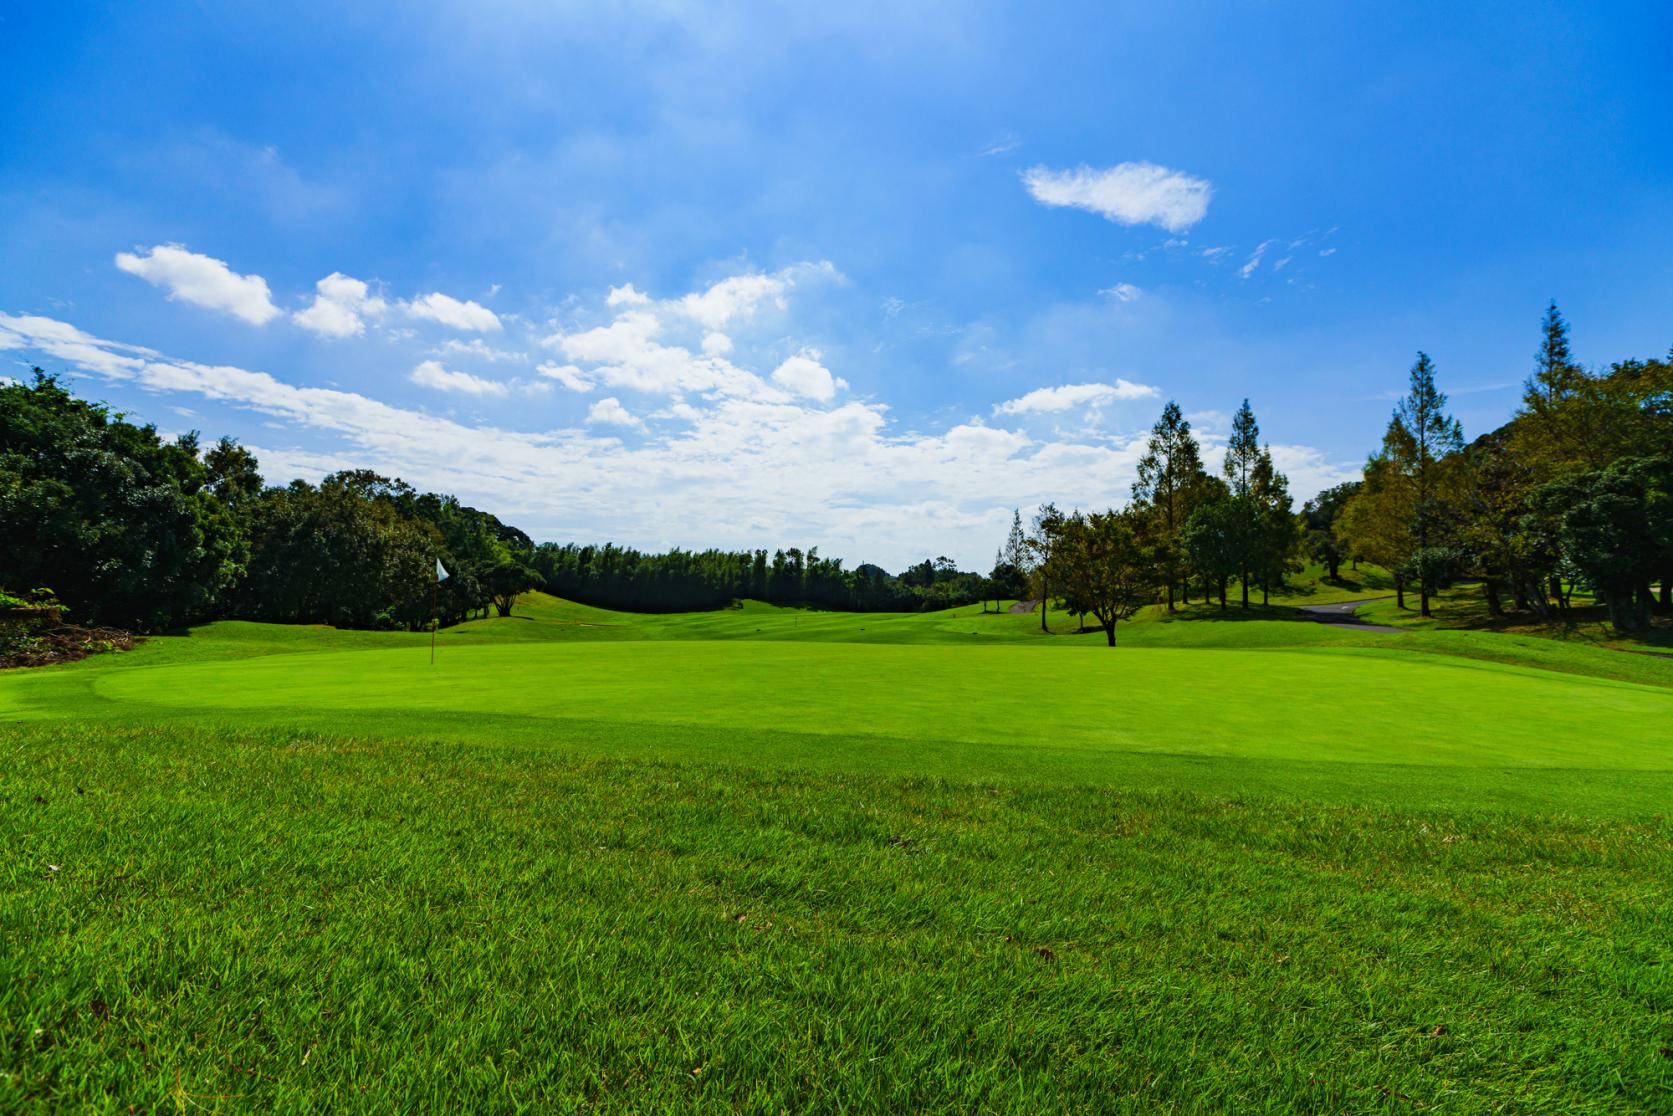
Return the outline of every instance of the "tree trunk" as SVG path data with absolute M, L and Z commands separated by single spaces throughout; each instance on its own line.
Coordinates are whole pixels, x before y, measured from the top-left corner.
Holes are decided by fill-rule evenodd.
M 1420 581 L 1420 615 L 1427 618 L 1432 616 L 1430 605 L 1430 596 L 1428 580 L 1425 578 Z
M 1489 577 L 1483 580 L 1483 587 L 1488 609 L 1491 616 L 1496 617 L 1502 617 L 1504 612 L 1496 579 Z
M 1105 630 L 1109 647 L 1114 648 L 1116 645 L 1115 624 L 1113 621 L 1103 624 Z
M 1049 607 L 1049 590 L 1047 577 L 1042 570 L 1041 579 L 1042 598 L 1040 607 L 1041 623 L 1041 631 L 1050 632 L 1047 623 L 1047 614 Z
M 1227 583 L 1226 579 L 1221 579 L 1219 583 L 1219 598 L 1221 611 L 1226 611 L 1228 607 L 1227 600 Z
M 1632 632 L 1641 630 L 1644 625 L 1641 620 L 1639 604 L 1647 604 L 1647 599 L 1638 597 L 1631 591 L 1623 592 L 1607 589 L 1604 593 L 1611 625 L 1619 632 Z
M 1660 579 L 1660 599 L 1659 603 L 1660 611 L 1665 614 L 1673 614 L 1673 569 L 1663 573 Z
M 1180 579 L 1181 599 L 1183 604 L 1188 606 L 1190 604 L 1189 589 L 1189 575 Z
M 1333 554 L 1328 558 L 1329 579 L 1333 581 L 1339 580 L 1339 556 Z
M 1263 608 L 1269 604 L 1269 586 L 1267 581 L 1263 579 L 1261 587 L 1262 595 L 1262 602 Z
M 1240 579 L 1241 597 L 1241 604 L 1243 609 L 1249 608 L 1248 575 L 1246 570 L 1241 573 Z
M 1403 578 L 1396 576 L 1394 580 L 1395 584 L 1397 600 L 1397 608 L 1404 610 L 1406 607 L 1404 597 L 1405 588 Z
M 1175 583 L 1170 573 L 1168 581 L 1167 594 L 1167 611 L 1170 613 L 1176 611 L 1175 604 Z

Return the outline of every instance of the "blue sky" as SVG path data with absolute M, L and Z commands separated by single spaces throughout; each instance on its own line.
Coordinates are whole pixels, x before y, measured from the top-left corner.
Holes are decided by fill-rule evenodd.
M 1349 475 L 1376 441 L 1417 348 L 1431 352 L 1469 435 L 1494 427 L 1513 409 L 1547 299 L 1560 301 L 1583 361 L 1659 355 L 1673 343 L 1673 11 L 1664 4 L 1332 4 L 848 5 L 416 3 L 396 5 L 35 4 L 0 14 L 0 59 L 13 83 L 0 111 L 0 355 L 11 375 L 37 362 L 162 430 L 232 434 L 256 450 L 270 481 L 363 465 L 463 497 L 544 538 L 694 546 L 819 545 L 824 553 L 895 566 L 934 553 L 985 566 L 1016 505 L 1105 506 L 1125 498 L 1141 436 L 1167 398 L 1177 398 L 1213 450 L 1245 394 L 1300 497 Z

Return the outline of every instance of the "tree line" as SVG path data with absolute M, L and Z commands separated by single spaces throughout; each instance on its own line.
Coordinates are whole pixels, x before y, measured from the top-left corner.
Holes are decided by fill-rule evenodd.
M 1298 511 L 1246 398 L 1236 412 L 1221 468 L 1209 471 L 1198 439 L 1177 404 L 1169 401 L 1149 433 L 1128 500 L 1099 513 L 1042 506 L 1026 528 L 1018 511 L 987 575 L 961 570 L 947 557 L 927 559 L 895 575 L 871 563 L 849 568 L 815 548 L 646 552 L 613 545 L 540 544 L 488 513 L 366 470 L 338 471 L 316 484 L 264 485 L 255 456 L 229 438 L 204 447 L 195 433 L 169 440 L 73 393 L 38 368 L 32 382 L 0 385 L 0 586 L 23 595 L 50 587 L 79 621 L 145 632 L 216 617 L 417 630 L 430 622 L 432 606 L 443 625 L 510 608 L 517 595 L 534 588 L 600 607 L 645 611 L 709 610 L 746 598 L 851 611 L 923 610 L 1034 597 L 1095 620 L 1113 646 L 1117 624 L 1153 602 L 1174 609 L 1197 600 L 1249 608 L 1312 557 L 1337 579 L 1342 562 L 1367 561 L 1391 570 L 1401 608 L 1411 593 L 1426 616 L 1437 592 L 1465 578 L 1479 582 L 1490 612 L 1561 618 L 1579 589 L 1596 597 L 1621 631 L 1642 630 L 1653 614 L 1673 611 L 1673 356 L 1586 370 L 1571 355 L 1567 325 L 1552 304 L 1519 409 L 1505 425 L 1466 444 L 1430 357 L 1420 352 L 1382 439 L 1357 480 L 1319 493 Z M 438 559 L 451 576 L 434 586 Z
M 1192 592 L 1227 609 L 1231 584 L 1238 584 L 1241 607 L 1249 608 L 1251 591 L 1259 591 L 1263 604 L 1289 571 L 1299 568 L 1301 534 L 1287 480 L 1260 439 L 1259 425 L 1247 398 L 1233 417 L 1231 437 L 1218 477 L 1205 468 L 1200 443 L 1176 402 L 1169 401 L 1149 434 L 1129 502 L 1102 512 L 1063 512 L 1052 503 L 1041 506 L 1019 548 L 1020 514 L 1014 512 L 1012 532 L 991 575 L 995 581 L 1012 578 L 1016 566 L 1042 599 L 1041 626 L 1046 627 L 1046 604 L 1054 601 L 1076 615 L 1093 617 L 1114 647 L 1117 625 L 1148 605 L 1164 601 L 1170 611 L 1191 601 Z
M 435 618 L 445 626 L 494 610 L 508 616 L 518 594 L 537 588 L 600 607 L 648 611 L 679 611 L 722 607 L 744 597 L 829 608 L 884 611 L 945 608 L 978 600 L 989 586 L 986 577 L 958 570 L 949 558 L 926 559 L 897 576 L 869 563 L 850 570 L 814 549 L 646 553 L 617 546 L 536 545 L 526 533 L 449 495 L 426 492 L 368 470 L 337 471 L 320 481 L 265 485 L 254 454 L 227 437 L 205 447 L 195 432 L 169 440 L 69 391 L 58 379 L 36 368 L 32 382 L 0 384 L 0 589 L 29 593 L 48 587 L 79 622 L 147 632 L 217 618 L 417 630 Z M 437 560 L 450 575 L 436 585 Z
M 1629 633 L 1647 628 L 1654 613 L 1673 614 L 1673 353 L 1663 360 L 1625 360 L 1595 372 L 1573 360 L 1566 322 L 1552 303 L 1520 407 L 1508 423 L 1466 445 L 1429 355 L 1419 352 L 1379 447 L 1368 457 L 1361 479 L 1323 491 L 1294 513 L 1287 480 L 1275 465 L 1246 398 L 1235 417 L 1219 476 L 1206 471 L 1199 443 L 1176 403 L 1168 403 L 1150 433 L 1127 504 L 1090 515 L 1043 505 L 1019 548 L 1020 514 L 991 578 L 1013 580 L 1018 567 L 1039 598 L 1096 620 L 1114 646 L 1116 624 L 1151 603 L 1190 604 L 1192 592 L 1228 608 L 1228 588 L 1235 583 L 1244 609 L 1256 590 L 1263 600 L 1309 557 L 1325 566 L 1327 578 L 1338 581 L 1343 561 L 1368 561 L 1391 571 L 1399 608 L 1413 592 L 1425 617 L 1437 592 L 1465 579 L 1479 583 L 1489 611 L 1497 617 L 1516 609 L 1546 620 L 1562 616 L 1579 588 L 1602 602 L 1614 627 Z

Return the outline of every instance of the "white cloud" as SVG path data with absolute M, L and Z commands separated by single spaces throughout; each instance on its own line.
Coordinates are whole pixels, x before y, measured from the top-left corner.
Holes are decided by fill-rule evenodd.
M 822 402 L 830 402 L 838 390 L 845 390 L 848 386 L 846 381 L 834 377 L 819 361 L 819 352 L 812 350 L 805 350 L 799 354 L 786 359 L 774 371 L 771 377 L 773 381 L 796 395 Z
M 1214 246 L 1202 250 L 1200 254 L 1203 258 L 1211 260 L 1216 260 L 1231 251 L 1230 246 Z
M 589 409 L 585 421 L 591 425 L 613 425 L 642 431 L 646 428 L 644 422 L 632 414 L 614 397 L 606 397 L 597 401 Z
M 1334 247 L 1331 247 L 1322 249 L 1317 253 L 1321 257 L 1328 257 L 1336 253 L 1338 249 Z
M 591 365 L 590 374 L 607 386 L 652 393 L 709 392 L 733 395 L 759 396 L 773 391 L 760 378 L 717 356 L 700 356 L 683 347 L 663 344 L 659 339 L 664 324 L 656 311 L 642 308 L 624 312 L 608 325 L 570 334 L 555 334 L 545 341 L 577 365 Z
M 417 365 L 409 376 L 410 382 L 438 390 L 481 396 L 505 396 L 509 387 L 503 383 L 485 379 L 463 372 L 448 370 L 438 361 L 426 360 Z
M 702 349 L 705 354 L 712 356 L 723 356 L 732 351 L 733 347 L 733 342 L 726 334 L 713 331 L 706 333 L 702 341 Z
M 1023 173 L 1024 184 L 1035 200 L 1047 206 L 1079 208 L 1124 225 L 1155 224 L 1171 232 L 1183 232 L 1204 218 L 1213 189 L 1208 181 L 1169 168 L 1144 162 L 1127 162 L 1102 170 L 1084 164 L 1072 170 L 1055 170 L 1037 165 Z
M 267 282 L 259 275 L 240 275 L 232 271 L 224 261 L 193 252 L 178 244 L 163 244 L 144 250 L 146 255 L 118 252 L 114 261 L 118 268 L 168 290 L 168 297 L 230 314 L 254 325 L 262 325 L 283 313 L 273 302 Z
M 525 362 L 529 359 L 526 354 L 514 351 L 498 349 L 487 345 L 481 338 L 474 338 L 467 342 L 456 339 L 447 339 L 436 351 L 441 354 L 457 355 L 473 357 L 494 363 L 507 362 Z
M 1037 389 L 1015 399 L 1000 403 L 994 407 L 994 413 L 1004 415 L 1019 415 L 1063 412 L 1083 406 L 1156 397 L 1160 394 L 1156 387 L 1134 383 L 1118 378 L 1112 383 L 1094 383 L 1060 386 Z
M 652 301 L 648 295 L 636 289 L 631 282 L 619 287 L 611 287 L 606 298 L 606 304 L 611 307 L 626 305 L 646 305 Z
M 1144 292 L 1138 287 L 1130 283 L 1122 282 L 1098 292 L 1107 295 L 1119 302 L 1125 303 L 1134 301 L 1141 297 Z
M 302 327 L 322 337 L 344 338 L 363 333 L 365 317 L 382 315 L 388 305 L 382 298 L 371 294 L 367 282 L 335 272 L 317 281 L 315 298 L 308 307 L 293 314 L 293 320 Z
M 979 157 L 991 157 L 1007 153 L 1020 147 L 1022 143 L 1022 138 L 1015 133 L 1008 132 L 1000 136 L 978 153 Z
M 502 330 L 501 321 L 495 313 L 472 300 L 462 301 L 438 292 L 432 292 L 405 304 L 405 310 L 411 317 L 433 321 L 460 331 L 489 332 Z
M 1260 244 L 1253 252 L 1239 270 L 1239 278 L 1248 279 L 1259 266 L 1264 255 L 1275 241 L 1269 238 Z
M 580 393 L 590 392 L 595 387 L 594 382 L 573 364 L 559 365 L 547 361 L 537 366 L 537 371 L 542 375 L 556 380 L 569 390 Z
M 365 466 L 488 509 L 541 539 L 604 541 L 641 546 L 746 547 L 818 542 L 822 553 L 894 568 L 943 552 L 968 565 L 985 564 L 1016 506 L 1104 507 L 1124 500 L 1144 446 L 1142 437 L 1076 436 L 1057 430 L 1048 437 L 973 420 L 923 431 L 893 425 L 885 403 L 853 400 L 827 405 L 798 400 L 762 381 L 771 396 L 718 395 L 677 399 L 652 413 L 675 423 L 629 440 L 617 437 L 626 427 L 604 423 L 550 429 L 544 406 L 533 430 L 478 424 L 381 402 L 351 391 L 293 385 L 262 372 L 193 363 L 96 337 L 51 318 L 0 315 L 0 348 L 34 350 L 141 391 L 165 395 L 162 406 L 206 400 L 249 412 L 248 427 L 268 427 L 253 446 L 270 481 Z M 1272 447 L 1300 498 L 1338 477 L 1354 475 L 1356 463 L 1336 465 L 1307 447 Z M 1096 387 L 1113 394 L 1151 390 L 1119 383 Z M 748 508 L 748 515 L 715 515 L 714 508 Z

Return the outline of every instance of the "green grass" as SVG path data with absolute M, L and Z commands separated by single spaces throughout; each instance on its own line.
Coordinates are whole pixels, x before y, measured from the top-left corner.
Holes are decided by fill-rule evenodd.
M 704 615 L 627 616 L 536 596 L 500 618 L 443 631 L 432 669 L 428 636 L 222 623 L 62 668 L 0 674 L 0 1110 L 448 1110 L 1648 1112 L 1673 1108 L 1673 661 L 1581 643 L 1460 629 L 1381 635 L 1298 621 L 1289 600 L 1247 613 L 1198 608 L 1123 625 L 1116 651 L 1054 613 L 1046 636 L 1036 614 L 841 615 L 749 605 Z

